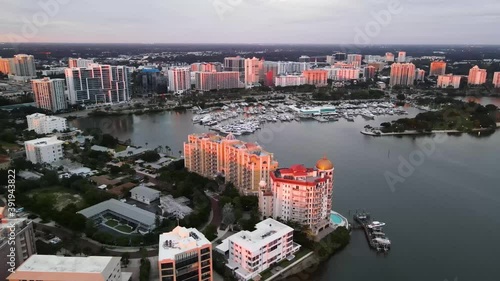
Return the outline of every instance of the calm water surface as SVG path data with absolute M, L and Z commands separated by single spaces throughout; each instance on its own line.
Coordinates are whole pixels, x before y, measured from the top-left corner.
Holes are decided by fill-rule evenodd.
M 377 126 L 381 123 L 398 117 L 378 117 L 373 121 L 367 122 L 359 116 L 354 123 L 343 120 L 333 123 L 319 123 L 315 121 L 267 124 L 255 135 L 238 137 L 247 141 L 255 141 L 271 152 L 283 167 L 298 163 L 313 166 L 322 155 L 327 155 L 335 165 L 334 209 L 349 217 L 350 210 L 365 209 L 377 219 L 387 223 L 386 232 L 392 241 L 393 248 L 388 255 L 378 255 L 369 249 L 362 232 L 354 230 L 351 244 L 342 252 L 328 261 L 314 274 L 308 275 L 301 279 L 320 281 L 332 280 L 340 281 L 375 280 L 395 281 L 410 280 L 418 281 L 471 280 L 477 281 L 500 280 L 500 272 L 498 259 L 500 230 L 500 130 L 491 136 L 483 137 L 464 135 L 444 137 L 369 137 L 358 133 L 367 124 Z M 191 123 L 192 113 L 177 113 L 167 112 L 152 115 L 88 118 L 73 120 L 72 125 L 79 128 L 99 127 L 104 131 L 124 140 L 130 138 L 133 144 L 152 147 L 168 145 L 176 155 L 190 133 L 207 132 L 207 128 Z M 404 182 L 398 183 L 391 189 L 384 175 L 388 172 L 398 175 L 400 163 L 419 153 L 423 145 L 430 147 L 432 142 L 435 148 L 431 153 L 418 160 L 411 175 L 404 175 Z M 500 104 L 500 99 L 489 99 L 481 102 Z M 409 108 L 410 114 L 414 115 L 419 111 Z

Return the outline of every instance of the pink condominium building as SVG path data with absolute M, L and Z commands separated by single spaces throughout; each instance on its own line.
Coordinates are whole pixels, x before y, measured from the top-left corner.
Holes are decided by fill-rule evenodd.
M 300 164 L 293 165 L 289 168 L 281 168 L 271 173 L 271 180 L 269 186 L 264 182 L 261 183 L 261 189 L 259 193 L 259 208 L 262 215 L 266 217 L 280 218 L 285 221 L 292 220 L 310 228 L 315 235 L 321 231 L 331 226 L 330 217 L 332 206 L 332 202 L 334 167 L 331 161 L 325 157 L 317 161 L 315 168 L 307 168 Z
M 266 151 L 256 143 L 251 143 L 238 140 L 231 134 L 225 137 L 211 133 L 206 133 L 202 134 L 193 134 L 188 136 L 188 142 L 184 143 L 185 166 L 190 172 L 194 172 L 203 176 L 212 178 L 218 175 L 224 175 L 226 182 L 232 182 L 239 190 L 243 194 L 257 194 L 259 190 L 259 184 L 261 180 L 269 182 L 269 172 L 274 170 L 278 167 L 278 163 L 273 159 L 273 154 Z

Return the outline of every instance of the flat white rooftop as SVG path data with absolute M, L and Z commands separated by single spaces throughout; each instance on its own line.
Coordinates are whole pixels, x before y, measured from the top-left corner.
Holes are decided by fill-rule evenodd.
M 100 273 L 105 271 L 110 264 L 114 268 L 120 261 L 120 257 L 88 256 L 90 257 L 69 257 L 49 255 L 33 255 L 20 266 L 18 268 L 15 272 L 60 272 L 69 273 L 67 272 L 76 273 Z
M 207 245 L 211 245 L 211 242 L 200 232 L 194 228 L 187 228 L 178 226 L 170 232 L 161 234 L 159 240 L 159 255 L 158 260 L 160 261 L 166 259 L 175 259 L 175 255 L 188 251 L 202 247 Z
M 270 218 L 269 218 L 260 222 L 254 227 L 257 229 L 251 232 L 247 231 L 241 231 L 223 240 L 221 244 L 216 247 L 218 251 L 225 252 L 229 250 L 229 241 L 231 241 L 250 251 L 258 251 L 262 247 L 268 244 L 272 241 L 281 237 L 288 233 L 293 231 L 294 229 L 282 223 Z
M 63 141 L 57 139 L 57 137 L 52 137 L 48 138 L 42 138 L 25 141 L 25 144 L 27 144 L 39 146 L 45 146 L 59 144 L 63 144 Z

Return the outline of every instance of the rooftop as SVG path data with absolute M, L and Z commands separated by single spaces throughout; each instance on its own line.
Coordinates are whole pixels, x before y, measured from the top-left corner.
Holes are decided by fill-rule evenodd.
M 159 251 L 158 260 L 161 261 L 165 259 L 175 259 L 176 255 L 187 251 L 199 248 L 204 246 L 211 245 L 211 242 L 200 232 L 194 228 L 187 228 L 178 226 L 170 232 L 161 234 L 159 240 Z
M 251 232 L 247 231 L 241 231 L 233 235 L 222 241 L 222 243 L 216 247 L 218 251 L 226 252 L 229 248 L 229 241 L 231 241 L 250 251 L 258 251 L 262 247 L 268 244 L 272 241 L 279 238 L 292 231 L 292 233 L 294 229 L 282 223 L 270 218 L 269 218 L 260 222 L 254 227 L 257 229 Z
M 104 272 L 109 265 L 113 266 L 120 262 L 120 257 L 88 256 L 90 257 L 68 257 L 49 255 L 33 255 L 20 266 L 18 268 L 15 272 L 26 271 L 61 272 L 70 272 L 93 273 L 97 273 Z
M 149 197 L 159 195 L 161 192 L 157 190 L 147 187 L 143 185 L 139 185 L 130 190 L 130 192 L 134 192 L 142 194 L 146 194 Z
M 142 225 L 153 226 L 155 223 L 155 214 L 122 202 L 115 199 L 110 199 L 87 208 L 82 210 L 78 212 L 88 218 L 93 217 L 99 214 L 109 210 L 127 217 L 135 221 L 144 224 Z
M 42 138 L 25 141 L 25 144 L 40 146 L 44 146 L 60 144 L 62 145 L 63 143 L 63 141 L 57 139 L 57 137 L 51 137 L 47 138 Z

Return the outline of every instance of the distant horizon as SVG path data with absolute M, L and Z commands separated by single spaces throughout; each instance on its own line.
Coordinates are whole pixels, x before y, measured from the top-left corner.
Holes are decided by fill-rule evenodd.
M 480 46 L 500 46 L 500 43 L 486 43 L 482 44 L 460 43 L 418 43 L 420 44 L 412 43 L 387 43 L 365 44 L 332 43 L 205 43 L 201 42 L 195 43 L 151 43 L 129 42 L 49 42 L 36 41 L 32 42 L 0 42 L 0 44 L 5 45 L 41 44 L 64 44 L 75 45 L 79 44 L 100 45 L 110 45 L 114 44 L 121 45 L 253 45 L 276 46 L 292 46 L 296 45 L 303 46 L 360 46 L 364 47 L 373 46 L 465 46 L 469 47 Z

